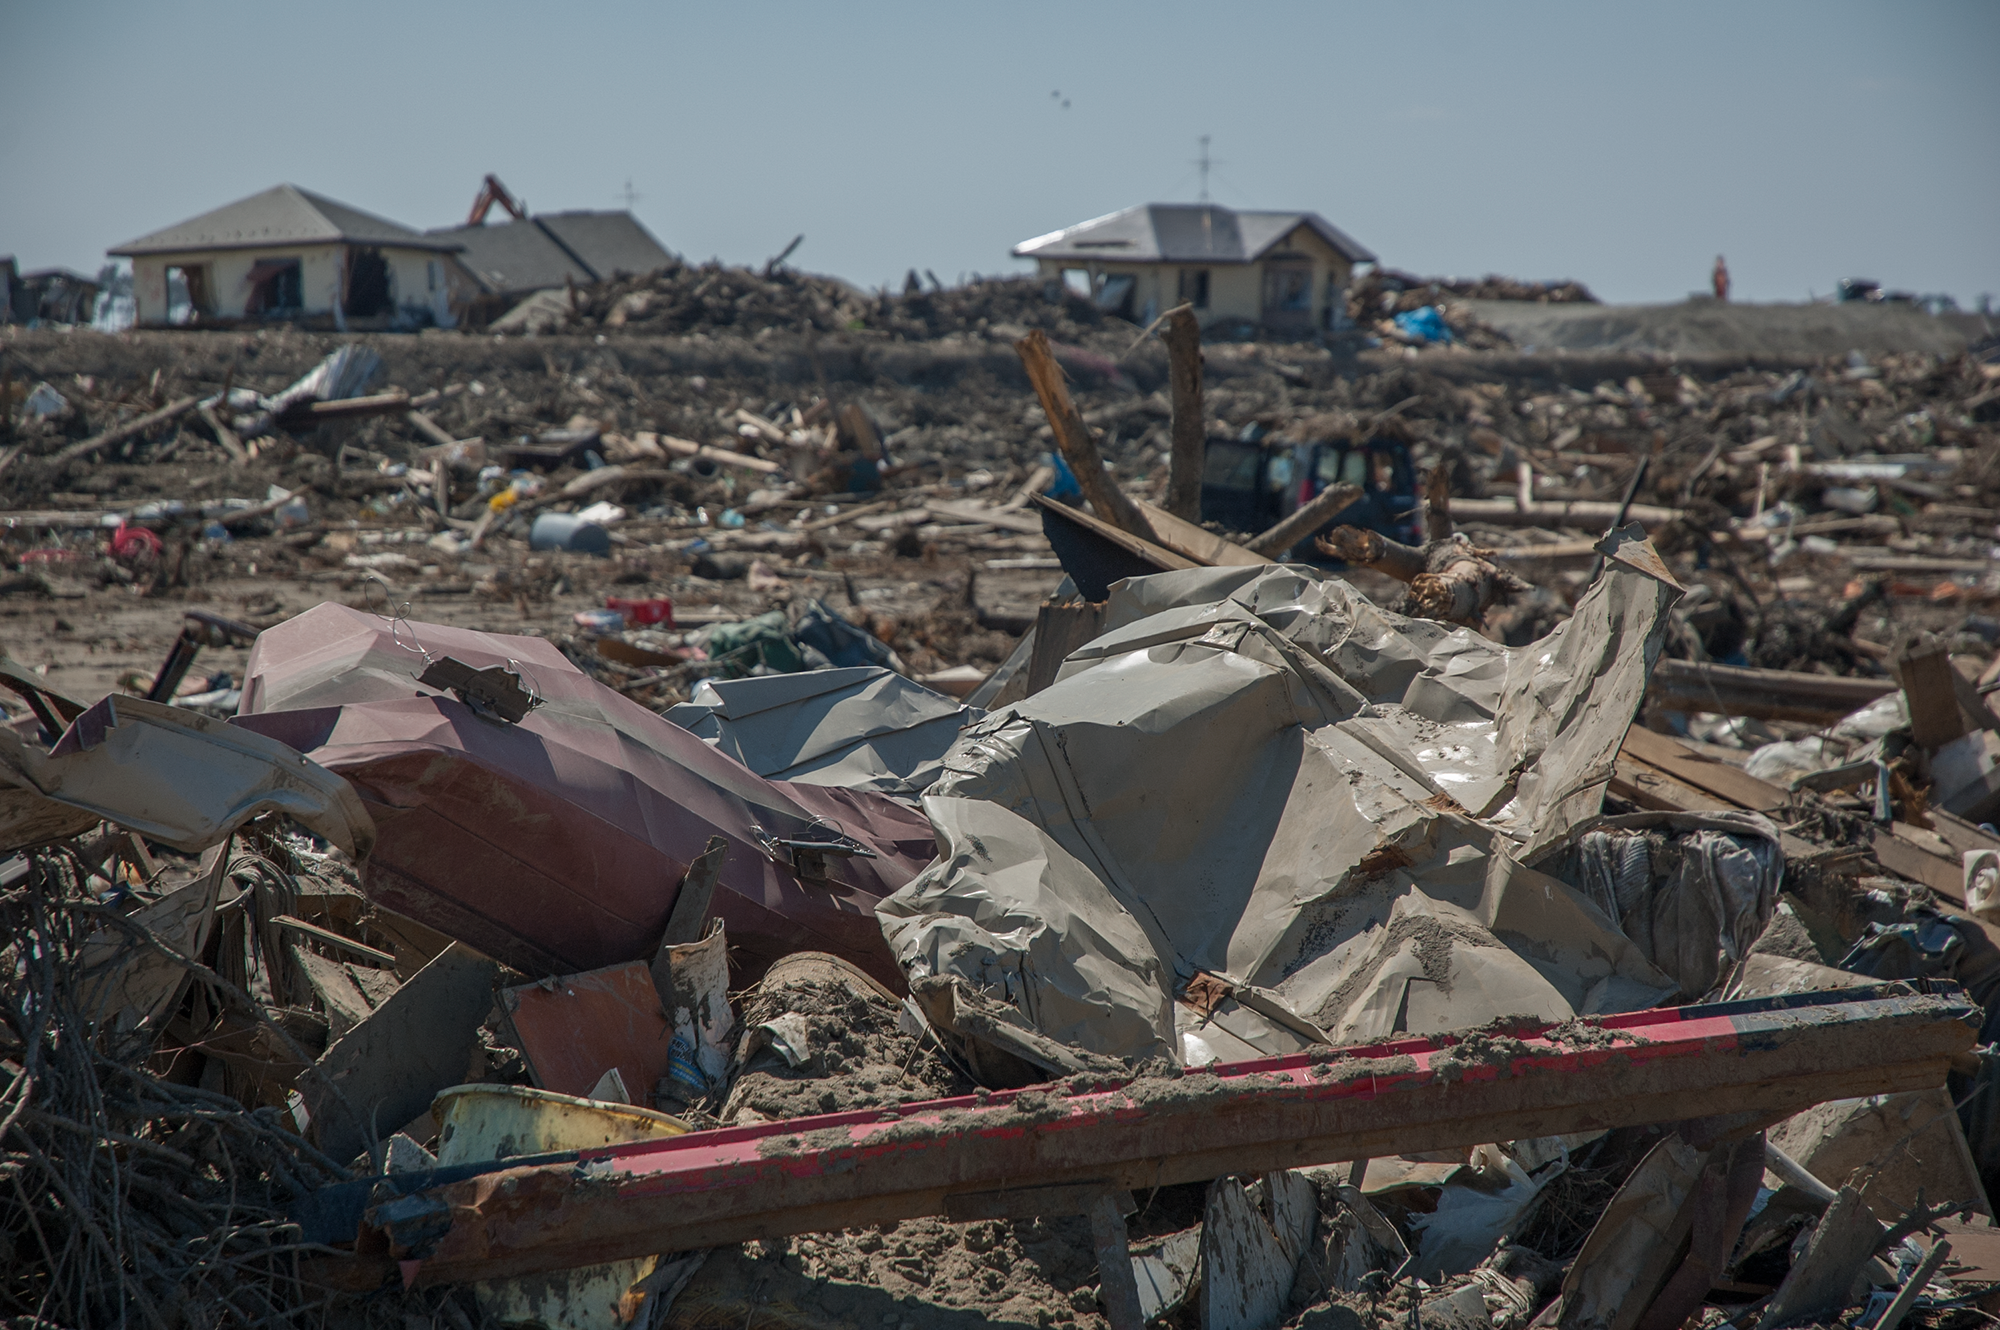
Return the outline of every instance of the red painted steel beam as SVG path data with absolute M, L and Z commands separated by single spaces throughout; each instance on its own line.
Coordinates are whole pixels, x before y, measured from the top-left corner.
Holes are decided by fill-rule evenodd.
M 939 1214 L 965 1194 L 1082 1183 L 1136 1189 L 1249 1172 L 1741 1112 L 1780 1117 L 1827 1099 L 1936 1087 L 1974 1041 L 1978 1012 L 1954 985 L 1885 985 L 1740 1003 L 1650 1011 L 1554 1026 L 1419 1039 L 1236 1064 L 1113 1085 L 1070 1083 L 711 1131 L 499 1169 L 375 1206 L 362 1225 L 356 1258 L 322 1263 L 316 1276 L 346 1286 L 373 1286 L 396 1271 L 426 1284 L 566 1268 L 620 1258 Z

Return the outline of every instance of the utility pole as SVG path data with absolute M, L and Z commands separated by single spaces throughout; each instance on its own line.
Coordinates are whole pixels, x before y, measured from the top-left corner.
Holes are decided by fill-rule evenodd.
M 627 211 L 630 211 L 634 204 L 644 196 L 634 191 L 632 179 L 628 178 L 625 182 L 624 188 L 619 196 L 623 201 Z
M 1196 162 L 1200 172 L 1200 183 L 1199 202 L 1206 204 L 1210 202 L 1208 181 L 1211 164 L 1209 149 L 1210 136 L 1205 134 L 1199 137 L 1200 155 Z

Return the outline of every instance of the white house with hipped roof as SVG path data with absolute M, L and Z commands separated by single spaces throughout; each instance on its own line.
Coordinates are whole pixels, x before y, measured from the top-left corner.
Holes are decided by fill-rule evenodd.
M 1249 323 L 1281 331 L 1303 332 L 1331 327 L 1344 310 L 1346 289 L 1356 265 L 1375 262 L 1374 254 L 1314 212 L 1237 210 L 1211 204 L 1149 204 L 1123 210 L 1024 241 L 1011 251 L 1015 257 L 1033 259 L 1042 275 L 1088 291 L 1101 308 L 1143 324 L 1177 304 L 1190 303 L 1203 325 L 1219 322 Z
M 427 235 L 290 184 L 283 184 L 108 250 L 109 254 L 132 259 L 138 322 L 144 325 L 330 316 L 342 326 L 351 318 L 376 327 L 394 320 L 452 324 L 453 286 L 463 293 L 475 284 L 452 258 L 463 245 L 448 237 Z M 178 310 L 170 292 L 186 302 Z

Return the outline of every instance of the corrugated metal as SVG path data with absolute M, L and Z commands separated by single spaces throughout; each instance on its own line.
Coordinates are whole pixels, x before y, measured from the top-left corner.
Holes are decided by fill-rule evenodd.
M 382 619 L 341 605 L 325 604 L 261 635 L 248 663 L 241 726 L 278 738 L 353 782 L 379 834 L 362 878 L 369 897 L 534 976 L 590 970 L 648 956 L 660 938 L 686 868 L 716 834 L 730 843 L 712 909 L 726 924 L 739 977 L 752 977 L 778 957 L 808 948 L 845 956 L 891 986 L 903 982 L 874 918 L 875 903 L 911 879 L 936 853 L 932 827 L 921 813 L 884 796 L 765 780 L 682 729 L 582 674 L 545 640 Z M 424 660 L 416 648 L 479 668 L 496 665 L 515 670 L 544 703 L 517 725 L 482 718 L 456 698 L 416 684 Z M 757 834 L 827 841 L 836 827 L 880 856 L 830 860 L 829 878 L 803 878 Z

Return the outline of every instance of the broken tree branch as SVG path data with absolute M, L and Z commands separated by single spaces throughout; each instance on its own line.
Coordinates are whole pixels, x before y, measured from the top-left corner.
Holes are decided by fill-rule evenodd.
M 1406 583 L 1411 582 L 1427 568 L 1425 552 L 1421 549 L 1400 543 L 1373 531 L 1351 526 L 1339 526 L 1315 542 L 1321 552 L 1348 563 L 1372 569 Z
M 1206 425 L 1203 401 L 1202 362 L 1200 327 L 1189 304 L 1168 311 L 1164 340 L 1169 353 L 1172 412 L 1170 478 L 1165 509 L 1174 516 L 1197 524 L 1201 519 L 1201 486 L 1205 455 Z
M 1115 484 L 1104 465 L 1095 442 L 1070 398 L 1045 333 L 1037 328 L 1014 344 L 1054 433 L 1058 446 L 1092 507 L 1102 519 L 1126 531 L 1150 540 L 1154 534 L 1143 516 Z
M 1528 583 L 1488 560 L 1489 553 L 1460 538 L 1445 538 L 1418 549 L 1361 528 L 1341 526 L 1315 542 L 1318 549 L 1325 554 L 1377 571 L 1410 584 L 1405 612 L 1448 622 L 1476 624 L 1488 608 L 1505 602 L 1513 593 L 1528 589 Z
M 1360 498 L 1363 492 L 1360 486 L 1344 483 L 1329 485 L 1310 501 L 1264 532 L 1245 543 L 1245 547 L 1256 553 L 1276 558 Z

